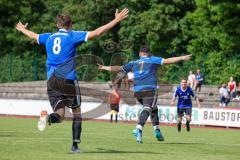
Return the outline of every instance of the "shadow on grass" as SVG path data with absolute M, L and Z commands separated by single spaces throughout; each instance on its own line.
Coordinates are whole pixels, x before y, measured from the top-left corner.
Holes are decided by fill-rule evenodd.
M 192 142 L 166 142 L 168 143 L 163 143 L 161 144 L 170 145 L 195 145 L 204 144 L 206 143 Z
M 7 134 L 0 134 L 0 138 L 9 137 L 15 137 L 17 135 Z
M 100 154 L 108 154 L 106 153 L 113 154 L 165 154 L 163 153 L 156 152 L 142 151 L 124 151 L 118 150 L 108 149 L 100 148 L 96 148 L 96 151 L 84 151 L 79 154 L 97 154 L 95 153 Z M 73 153 L 69 153 L 67 154 L 71 154 Z

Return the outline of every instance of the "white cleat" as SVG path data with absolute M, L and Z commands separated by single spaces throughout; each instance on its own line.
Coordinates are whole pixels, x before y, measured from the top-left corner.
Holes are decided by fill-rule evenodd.
M 44 110 L 40 112 L 42 113 L 41 114 L 40 117 L 38 121 L 38 127 L 39 131 L 44 131 L 48 122 L 48 117 L 49 117 L 47 112 L 48 111 Z

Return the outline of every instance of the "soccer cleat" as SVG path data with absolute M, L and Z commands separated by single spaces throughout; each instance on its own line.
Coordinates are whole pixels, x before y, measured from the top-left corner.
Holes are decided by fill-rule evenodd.
M 140 129 L 136 129 L 134 130 L 133 131 L 133 135 L 135 136 L 137 143 L 143 143 L 142 140 L 142 131 Z
M 160 130 L 161 129 L 156 129 L 155 132 L 155 137 L 156 137 L 158 141 L 164 141 L 164 138 Z
M 180 123 L 177 124 L 178 132 L 181 132 L 181 123 L 179 124 Z
M 78 147 L 74 146 L 72 146 L 71 151 L 71 153 L 80 153 L 80 149 Z
M 40 117 L 38 121 L 38 127 L 39 131 L 44 131 L 46 127 L 48 120 L 49 117 L 47 112 L 48 111 L 45 110 L 41 111 Z
M 189 133 L 190 131 L 190 123 L 186 123 L 186 128 Z

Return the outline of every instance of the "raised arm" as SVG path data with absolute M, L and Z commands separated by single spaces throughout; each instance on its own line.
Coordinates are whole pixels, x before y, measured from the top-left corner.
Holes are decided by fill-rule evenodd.
M 107 66 L 99 65 L 98 63 L 98 69 L 101 70 L 112 71 L 117 72 L 122 71 L 122 66 Z
M 166 64 L 164 65 L 168 64 L 172 64 L 176 63 L 180 61 L 185 61 L 190 59 L 191 55 L 187 55 L 183 56 L 175 57 L 164 59 L 163 64 Z
M 101 35 L 106 32 L 112 28 L 117 24 L 129 16 L 128 15 L 129 10 L 126 8 L 124 8 L 119 14 L 118 10 L 116 10 L 115 17 L 115 19 L 114 19 L 110 22 L 100 27 L 93 31 L 90 31 L 88 35 L 88 40 L 90 40 Z
M 23 24 L 19 21 L 17 25 L 16 24 L 16 29 L 21 32 L 28 37 L 37 41 L 38 37 L 38 34 L 31 31 L 27 29 L 26 28 L 28 24 L 29 23 Z

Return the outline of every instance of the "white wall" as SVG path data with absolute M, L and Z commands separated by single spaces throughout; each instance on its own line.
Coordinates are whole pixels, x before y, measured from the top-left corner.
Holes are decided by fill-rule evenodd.
M 227 109 L 229 108 L 222 109 L 218 108 L 214 109 L 204 108 L 193 108 L 192 113 L 192 124 L 208 125 L 223 126 L 236 127 L 240 127 L 240 109 Z M 8 99 L 0 99 L 0 115 L 11 115 L 34 116 L 38 116 L 42 110 L 47 110 L 49 114 L 53 112 L 48 101 L 44 100 L 30 100 Z M 120 108 L 119 116 L 119 120 L 130 121 L 136 121 L 138 116 L 141 111 L 141 106 L 137 105 L 133 106 L 129 106 L 124 103 Z M 177 117 L 177 112 L 176 107 L 168 106 L 159 106 L 159 112 L 160 122 L 165 123 L 176 123 Z M 100 103 L 82 102 L 82 113 L 88 112 L 100 106 Z M 109 119 L 109 113 L 107 113 L 97 118 L 98 119 Z

